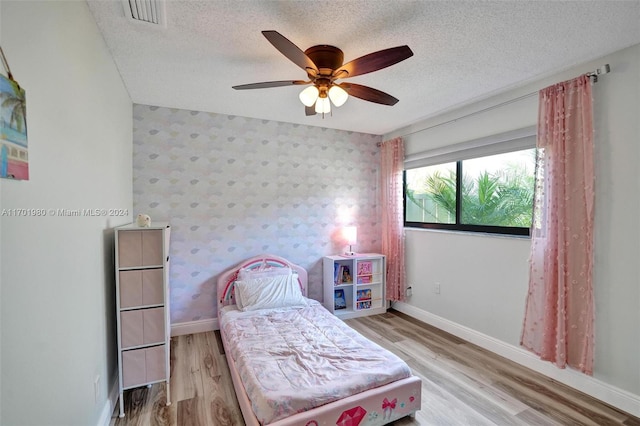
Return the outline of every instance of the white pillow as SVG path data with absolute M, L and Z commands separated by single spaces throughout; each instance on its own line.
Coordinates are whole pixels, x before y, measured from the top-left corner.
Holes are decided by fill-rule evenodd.
M 235 302 L 236 305 L 239 310 L 243 310 L 243 306 L 240 294 L 240 292 L 238 289 L 237 284 L 242 281 L 236 280 L 233 285 L 234 285 L 233 291 L 233 295 Z
M 243 311 L 248 311 L 261 309 L 285 307 L 298 306 L 308 306 L 299 286 L 297 274 L 290 274 L 271 277 L 252 278 L 245 280 L 235 282 L 235 289 L 236 303 L 239 309 Z
M 252 279 L 287 275 L 291 275 L 293 272 L 291 268 L 287 266 L 283 267 L 278 267 L 260 266 L 253 268 L 243 268 L 239 270 L 236 282 L 245 281 Z M 234 290 L 234 298 L 238 309 L 243 310 L 242 296 L 241 296 L 239 291 Z
M 266 268 L 258 268 L 248 269 L 244 268 L 239 270 L 238 275 L 238 280 L 245 281 L 248 279 L 255 278 L 271 277 L 283 275 L 289 275 L 293 273 L 292 269 L 289 267 L 270 267 Z

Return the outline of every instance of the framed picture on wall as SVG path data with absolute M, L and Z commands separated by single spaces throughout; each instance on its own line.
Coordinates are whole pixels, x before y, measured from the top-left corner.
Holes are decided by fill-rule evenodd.
M 24 180 L 29 180 L 26 114 L 26 103 L 25 92 L 15 80 L 0 75 L 0 177 L 4 178 Z

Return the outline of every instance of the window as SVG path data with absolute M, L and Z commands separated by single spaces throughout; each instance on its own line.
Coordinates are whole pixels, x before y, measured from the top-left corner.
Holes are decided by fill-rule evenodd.
M 520 235 L 529 235 L 532 218 L 533 201 L 535 178 L 535 147 L 520 150 L 409 169 L 405 171 L 405 226 Z

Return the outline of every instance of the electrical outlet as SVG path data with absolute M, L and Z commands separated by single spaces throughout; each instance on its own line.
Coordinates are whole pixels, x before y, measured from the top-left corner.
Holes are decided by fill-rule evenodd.
M 406 290 L 406 295 L 407 297 L 411 297 L 412 295 L 412 287 L 410 286 L 408 286 Z
M 100 382 L 100 375 L 97 375 L 94 381 L 94 402 L 97 403 L 98 403 L 99 400 L 100 390 L 99 386 Z
M 440 284 L 441 283 L 437 282 L 435 284 L 435 292 L 436 294 L 440 294 L 441 288 Z

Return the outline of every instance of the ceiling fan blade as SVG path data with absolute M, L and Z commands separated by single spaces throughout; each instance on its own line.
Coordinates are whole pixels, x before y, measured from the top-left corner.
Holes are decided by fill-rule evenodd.
M 286 57 L 305 71 L 309 68 L 317 73 L 318 69 L 314 62 L 299 48 L 289 40 L 276 31 L 270 30 L 262 31 L 262 33 L 268 41 Z
M 307 116 L 311 116 L 316 114 L 315 108 L 315 104 L 309 107 L 305 106 L 305 115 Z
M 351 77 L 368 73 L 388 67 L 411 57 L 413 53 L 409 47 L 404 45 L 375 52 L 353 60 L 342 66 L 333 73 L 334 77 L 341 78 Z M 348 72 L 348 76 L 338 77 L 343 70 Z
M 384 105 L 394 105 L 400 100 L 386 93 L 373 88 L 357 84 L 349 83 L 342 83 L 338 85 L 345 90 L 351 96 L 362 99 L 366 101 L 372 102 Z
M 298 85 L 309 84 L 311 81 L 296 80 L 276 81 L 264 82 L 232 86 L 232 88 L 237 90 L 256 89 L 277 87 L 293 85 Z

